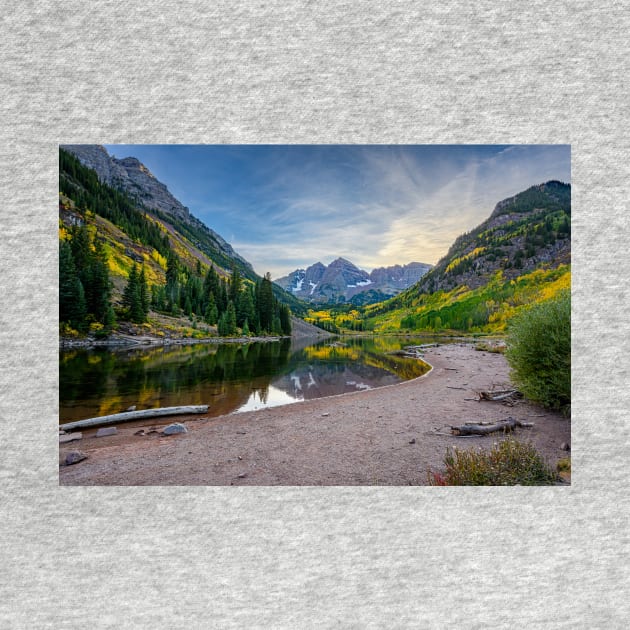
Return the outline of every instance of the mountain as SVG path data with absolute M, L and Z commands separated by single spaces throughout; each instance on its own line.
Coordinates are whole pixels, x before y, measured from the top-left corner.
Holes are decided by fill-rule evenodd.
M 554 180 L 532 187 L 497 204 L 487 219 L 470 232 L 458 237 L 443 258 L 415 284 L 386 302 L 366 306 L 362 314 L 364 328 L 381 331 L 390 330 L 449 330 L 503 332 L 510 318 L 531 304 L 551 298 L 559 291 L 571 288 L 571 185 Z
M 476 288 L 485 284 L 500 269 L 504 277 L 510 280 L 542 266 L 552 267 L 570 263 L 571 241 L 570 237 L 571 185 L 556 181 L 549 181 L 526 190 L 497 204 L 489 218 L 470 232 L 458 237 L 445 257 L 410 290 L 417 293 L 451 289 L 464 285 L 470 288 Z
M 350 302 L 358 305 L 385 300 L 418 281 L 431 267 L 427 264 L 413 262 L 403 266 L 399 265 L 374 269 L 370 274 L 360 269 L 347 259 L 337 258 L 328 267 L 319 262 L 305 269 L 298 269 L 286 276 L 276 279 L 274 282 L 297 297 L 309 302 L 327 304 Z
M 75 155 L 83 165 L 95 171 L 100 181 L 116 189 L 123 191 L 141 207 L 156 216 L 163 219 L 189 239 L 191 243 L 223 268 L 229 268 L 236 263 L 242 273 L 253 279 L 253 269 L 250 263 L 241 256 L 218 234 L 192 215 L 187 207 L 174 197 L 163 183 L 156 179 L 147 167 L 134 157 L 119 159 L 112 157 L 102 145 L 61 145 L 61 149 Z
M 290 307 L 297 316 L 305 312 L 305 305 L 273 284 L 268 277 L 260 278 L 247 261 L 237 254 L 226 241 L 196 218 L 136 158 L 114 159 L 102 147 L 91 145 L 66 145 L 69 151 L 60 146 L 59 158 L 60 318 L 60 330 L 64 338 L 88 334 L 103 338 L 114 332 L 126 335 L 147 334 L 163 337 L 182 336 L 232 335 L 243 329 L 252 333 L 285 333 L 290 330 Z M 134 325 L 142 325 L 143 329 L 130 332 Z

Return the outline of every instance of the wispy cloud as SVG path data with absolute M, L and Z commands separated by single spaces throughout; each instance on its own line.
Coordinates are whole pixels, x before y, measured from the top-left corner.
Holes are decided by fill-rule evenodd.
M 440 146 L 314 146 L 292 146 L 143 147 L 138 156 L 203 221 L 227 239 L 261 274 L 269 270 L 275 278 L 318 261 L 326 263 L 341 255 L 365 269 L 414 261 L 435 263 L 445 254 L 455 238 L 487 218 L 498 201 L 551 178 L 570 182 L 570 151 L 568 145 Z M 133 155 L 133 149 L 125 147 L 125 154 Z

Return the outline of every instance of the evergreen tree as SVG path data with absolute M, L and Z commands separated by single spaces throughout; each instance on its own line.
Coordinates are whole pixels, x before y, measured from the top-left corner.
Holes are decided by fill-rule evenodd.
M 209 325 L 213 325 L 217 323 L 218 317 L 218 312 L 213 293 L 210 293 L 208 299 L 207 305 L 204 314 L 204 319 Z
M 230 300 L 236 305 L 238 302 L 238 298 L 241 291 L 242 285 L 242 279 L 238 269 L 234 268 L 231 275 L 229 283 L 228 298 Z
M 144 265 L 142 265 L 140 273 L 138 278 L 141 308 L 144 315 L 144 319 L 145 321 L 150 309 L 149 287 L 146 278 Z
M 274 307 L 274 299 L 270 274 L 267 272 L 260 282 L 257 294 L 257 308 L 260 324 L 260 329 L 263 331 L 271 332 L 273 327 Z
M 274 334 L 278 334 L 278 335 L 282 334 L 282 331 L 280 319 L 277 315 L 274 315 L 273 319 L 272 320 L 271 332 Z
M 189 317 L 191 317 L 193 312 L 192 305 L 192 303 L 189 295 L 186 295 L 184 303 L 184 310 L 185 314 Z
M 203 287 L 204 304 L 206 307 L 211 293 L 216 306 L 216 296 L 218 295 L 220 288 L 219 278 L 216 272 L 213 267 L 210 267 L 205 277 Z
M 166 311 L 166 294 L 165 287 L 161 285 L 153 285 L 151 288 L 151 292 L 152 296 L 151 301 L 152 308 L 157 311 Z
M 111 289 L 111 283 L 109 277 L 106 254 L 102 244 L 99 240 L 94 240 L 94 251 L 90 253 L 88 271 L 86 275 L 86 283 L 84 287 L 86 291 L 86 299 L 88 312 L 92 314 L 95 320 L 104 324 L 110 307 Z
M 279 311 L 280 327 L 281 333 L 287 336 L 291 334 L 292 329 L 290 315 L 290 310 L 288 306 L 281 304 L 279 307 Z
M 166 277 L 167 285 L 172 287 L 176 285 L 178 281 L 179 271 L 179 266 L 177 257 L 174 252 L 170 252 L 167 258 L 167 262 Z
M 87 328 L 85 318 L 87 313 L 83 287 L 79 279 L 73 258 L 71 246 L 65 242 L 61 242 L 59 256 L 59 282 L 60 310 L 59 312 L 60 322 L 68 323 L 71 327 L 80 332 L 84 332 Z
M 127 310 L 128 318 L 135 323 L 141 323 L 146 320 L 146 316 L 142 307 L 142 297 L 140 283 L 140 277 L 137 269 L 137 265 L 134 263 L 129 275 L 127 284 L 124 290 L 123 297 L 123 304 Z
M 231 300 L 228 304 L 227 309 L 225 314 L 226 318 L 226 329 L 228 335 L 233 335 L 237 332 L 236 315 L 234 304 Z
M 251 322 L 255 322 L 255 315 L 254 298 L 251 291 L 247 288 L 246 288 L 239 293 L 236 305 L 236 314 L 237 326 L 242 327 L 245 321 Z

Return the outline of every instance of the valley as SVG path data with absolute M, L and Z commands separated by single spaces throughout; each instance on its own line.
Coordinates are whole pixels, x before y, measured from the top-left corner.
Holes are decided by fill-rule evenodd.
M 546 180 L 498 202 L 480 223 L 456 237 L 437 263 L 408 262 L 360 269 L 348 257 L 358 244 L 350 241 L 336 253 L 311 257 L 333 262 L 306 264 L 285 275 L 258 272 L 236 246 L 198 218 L 136 157 L 116 158 L 98 145 L 65 145 L 60 148 L 59 201 L 59 329 L 62 420 L 106 415 L 138 406 L 144 409 L 210 403 L 212 408 L 204 417 L 182 418 L 193 434 L 171 442 L 144 438 L 159 433 L 160 422 L 120 427 L 120 437 L 102 441 L 88 431 L 83 442 L 90 464 L 62 466 L 62 483 L 192 483 L 319 484 L 421 484 L 431 482 L 409 467 L 439 468 L 437 447 L 452 442 L 440 434 L 439 421 L 452 422 L 478 412 L 483 423 L 507 420 L 510 407 L 469 405 L 480 390 L 508 386 L 517 377 L 532 398 L 518 403 L 518 414 L 545 418 L 540 427 L 527 433 L 552 463 L 563 458 L 570 438 L 570 390 L 570 346 L 571 230 L 571 186 L 557 180 Z M 181 466 L 184 448 L 207 447 L 219 434 L 214 469 L 194 467 L 198 474 L 165 476 L 163 454 Z M 537 355 L 551 354 L 544 382 L 558 384 L 557 392 L 528 389 L 528 379 L 543 363 L 522 365 L 525 354 L 518 344 L 534 339 Z M 229 433 L 238 424 L 245 448 L 236 460 L 251 461 L 245 473 L 231 463 L 236 452 Z M 428 365 L 403 348 L 428 337 L 439 346 L 426 352 Z M 279 434 L 307 453 L 288 450 L 281 461 L 273 457 Z M 126 458 L 124 479 L 108 472 L 118 451 Z M 410 434 L 406 445 L 420 445 L 413 454 L 394 436 Z M 305 467 L 288 466 L 286 457 L 299 457 Z M 274 236 L 272 227 L 260 224 L 260 232 Z M 549 409 L 535 415 L 535 401 Z M 538 316 L 543 328 L 527 328 Z M 344 439 L 356 457 L 337 444 Z M 273 464 L 260 468 L 260 455 Z M 71 453 L 72 443 L 61 454 Z

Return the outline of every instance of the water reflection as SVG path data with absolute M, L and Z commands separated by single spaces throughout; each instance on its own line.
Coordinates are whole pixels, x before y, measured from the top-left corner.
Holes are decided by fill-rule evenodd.
M 308 341 L 240 344 L 202 344 L 113 351 L 102 349 L 68 351 L 60 353 L 60 421 L 64 422 L 119 412 L 134 404 L 139 409 L 190 404 L 209 404 L 211 416 L 243 411 L 384 386 L 419 376 L 429 368 L 421 361 L 388 354 L 405 346 L 427 340 L 367 337 L 313 343 Z

